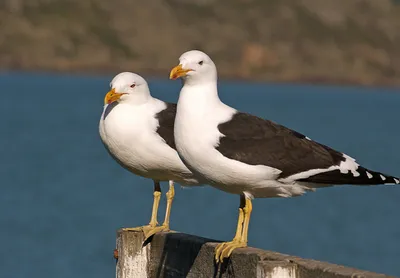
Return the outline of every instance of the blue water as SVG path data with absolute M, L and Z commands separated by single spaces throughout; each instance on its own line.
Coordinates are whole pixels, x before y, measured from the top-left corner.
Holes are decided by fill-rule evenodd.
M 98 133 L 98 121 L 111 76 L 93 77 L 86 76 L 2 73 L 0 77 L 1 93 L 0 113 L 2 126 L 0 139 L 1 181 L 0 208 L 0 277 L 114 277 L 115 263 L 112 255 L 115 244 L 115 232 L 118 228 L 142 225 L 149 221 L 152 198 L 152 181 L 135 176 L 124 170 L 108 156 L 100 141 Z M 358 187 L 343 186 L 323 189 L 298 198 L 284 199 L 255 199 L 250 229 L 249 245 L 261 248 L 400 276 L 400 186 Z M 274 120 L 357 158 L 366 167 L 400 176 L 400 139 L 399 118 L 400 90 L 392 89 L 237 83 L 222 82 L 220 88 L 221 98 L 227 103 L 241 110 Z M 171 219 L 172 228 L 179 231 L 222 240 L 231 240 L 236 224 L 238 197 L 206 187 L 192 189 L 177 189 Z M 168 101 L 176 101 L 181 83 L 165 80 L 149 79 L 153 95 Z M 161 221 L 165 204 L 165 197 L 160 216 Z

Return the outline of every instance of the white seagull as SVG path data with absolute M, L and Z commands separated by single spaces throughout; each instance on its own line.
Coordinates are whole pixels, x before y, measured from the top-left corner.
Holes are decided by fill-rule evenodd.
M 235 238 L 230 242 L 218 244 L 215 256 L 217 262 L 229 257 L 235 248 L 247 246 L 248 227 L 252 208 L 252 198 L 283 197 L 299 196 L 316 188 L 342 184 L 366 185 L 381 184 L 399 184 L 399 178 L 390 176 L 364 168 L 348 155 L 316 142 L 297 132 L 275 123 L 237 110 L 224 104 L 219 98 L 217 88 L 217 69 L 210 57 L 201 51 L 194 50 L 183 53 L 179 59 L 179 65 L 171 70 L 170 79 L 183 78 L 183 83 L 178 102 L 174 132 L 176 148 L 185 165 L 193 172 L 205 179 L 207 183 L 221 190 L 242 196 Z
M 144 232 L 146 239 L 157 232 L 169 230 L 169 224 L 170 212 L 174 195 L 174 181 L 184 185 L 197 185 L 198 181 L 181 161 L 175 149 L 173 132 L 176 109 L 176 104 L 167 103 L 152 97 L 149 90 L 147 82 L 139 75 L 129 72 L 124 72 L 115 76 L 110 84 L 111 89 L 105 96 L 103 113 L 100 118 L 99 131 L 102 141 L 110 154 L 120 165 L 136 175 L 152 179 L 154 183 L 154 199 L 151 219 L 149 225 L 131 229 L 135 230 L 140 229 Z M 169 190 L 166 194 L 167 198 L 167 205 L 164 223 L 158 227 L 157 218 L 158 208 L 161 194 L 160 181 L 169 181 Z

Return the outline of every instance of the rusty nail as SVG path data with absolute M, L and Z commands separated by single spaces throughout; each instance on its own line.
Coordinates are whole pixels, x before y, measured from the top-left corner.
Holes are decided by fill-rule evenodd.
M 114 249 L 113 255 L 115 259 L 118 259 L 118 250 L 116 249 Z

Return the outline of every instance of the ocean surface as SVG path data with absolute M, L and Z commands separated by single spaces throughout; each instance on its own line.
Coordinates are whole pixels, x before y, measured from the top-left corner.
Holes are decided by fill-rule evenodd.
M 1 92 L 0 180 L 0 278 L 27 277 L 36 278 L 53 277 L 63 278 L 80 277 L 115 277 L 115 261 L 113 257 L 116 230 L 121 227 L 132 227 L 149 223 L 152 202 L 152 181 L 135 176 L 122 168 L 109 157 L 100 140 L 98 133 L 98 123 L 102 110 L 104 97 L 113 76 L 89 76 L 13 73 L 0 73 Z M 400 186 L 353 187 L 343 186 L 322 189 L 301 197 L 285 199 L 255 199 L 250 227 L 249 246 L 400 276 Z M 223 101 L 241 110 L 270 119 L 294 129 L 315 140 L 347 153 L 365 166 L 382 172 L 400 176 L 400 89 L 221 82 L 219 95 Z M 208 187 L 183 189 L 177 187 L 170 225 L 174 230 L 220 240 L 231 240 L 235 231 L 239 197 Z M 177 81 L 148 78 L 153 95 L 168 101 L 176 101 L 181 84 Z M 159 219 L 162 220 L 165 206 L 165 196 L 163 196 Z M 167 191 L 167 185 L 163 185 L 163 192 Z

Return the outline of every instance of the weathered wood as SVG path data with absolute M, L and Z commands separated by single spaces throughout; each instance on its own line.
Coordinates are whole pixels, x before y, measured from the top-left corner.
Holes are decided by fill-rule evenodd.
M 129 231 L 119 230 L 117 233 L 117 242 L 116 240 L 117 251 L 113 254 L 118 256 L 116 268 L 116 278 L 126 278 L 141 277 L 145 278 L 151 276 L 148 276 L 148 256 L 150 252 L 150 247 L 149 245 L 142 247 L 144 236 L 142 232 Z
M 234 251 L 230 259 L 222 265 L 217 265 L 214 261 L 214 251 L 217 241 L 196 236 L 179 233 L 162 233 L 156 234 L 148 245 L 142 248 L 144 237 L 141 232 L 119 230 L 117 234 L 117 249 L 118 259 L 116 273 L 117 278 L 187 277 L 192 278 L 212 277 L 279 278 L 375 278 L 391 277 L 386 275 L 365 271 L 343 266 L 281 254 L 276 252 L 267 251 L 254 248 L 241 248 Z

